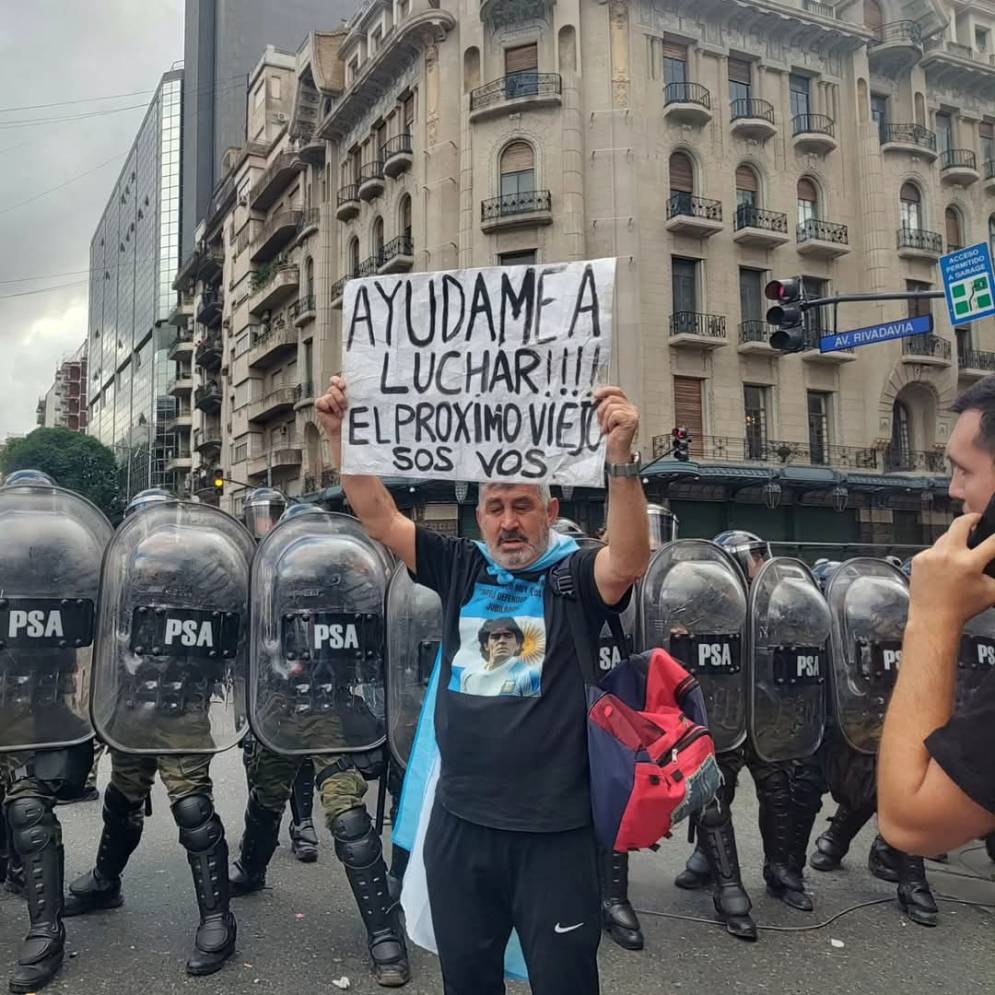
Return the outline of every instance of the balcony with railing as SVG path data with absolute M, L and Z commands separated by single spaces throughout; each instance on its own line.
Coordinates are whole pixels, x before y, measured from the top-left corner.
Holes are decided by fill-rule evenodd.
M 940 172 L 941 182 L 952 185 L 969 186 L 980 179 L 976 153 L 968 149 L 947 149 L 940 154 Z
M 256 263 L 270 260 L 297 237 L 305 212 L 299 210 L 278 210 L 258 230 L 252 242 L 251 260 Z
M 410 234 L 402 234 L 387 242 L 377 254 L 377 273 L 382 274 L 409 271 L 414 264 L 414 257 L 413 240 Z
M 299 223 L 296 237 L 298 242 L 302 241 L 312 234 L 318 231 L 320 224 L 320 210 L 317 208 L 310 208 L 301 211 L 301 217 Z
M 809 442 L 776 440 L 759 437 L 744 438 L 712 436 L 699 436 L 692 445 L 692 458 L 698 462 L 761 464 L 774 467 L 787 465 L 818 466 L 875 472 L 881 469 L 879 454 L 875 449 L 834 445 L 827 442 L 813 444 Z M 668 434 L 652 437 L 653 458 L 667 457 L 672 448 L 672 437 Z
M 846 225 L 820 219 L 810 218 L 798 224 L 796 230 L 798 251 L 801 255 L 831 259 L 850 253 L 848 230 Z
M 931 365 L 947 367 L 951 364 L 952 347 L 949 341 L 934 334 L 923 334 L 902 338 L 902 356 L 903 362 L 919 365 Z
M 734 242 L 766 248 L 775 248 L 790 241 L 786 214 L 765 210 L 749 205 L 741 205 L 736 209 L 734 225 Z
M 481 225 L 483 232 L 488 234 L 503 230 L 525 227 L 532 227 L 551 224 L 552 220 L 551 207 L 551 195 L 549 190 L 532 190 L 496 197 L 481 202 Z
M 333 309 L 341 309 L 345 286 L 351 276 L 347 276 L 341 278 L 333 283 L 330 290 L 330 304 Z
M 292 353 L 296 353 L 298 346 L 297 328 L 281 314 L 271 325 L 265 327 L 259 332 L 253 335 L 247 357 L 248 367 L 267 368 Z
M 880 125 L 881 152 L 902 152 L 932 161 L 937 158 L 937 139 L 935 133 L 921 125 L 913 123 L 896 123 Z
M 378 159 L 367 162 L 361 165 L 358 178 L 357 192 L 360 199 L 368 202 L 382 195 L 385 188 L 384 165 L 383 161 Z
M 224 305 L 224 293 L 219 287 L 202 292 L 198 305 L 196 319 L 199 323 L 209 328 L 215 329 L 220 327 Z
M 773 350 L 769 343 L 769 339 L 774 330 L 764 319 L 749 319 L 740 323 L 738 352 L 742 354 L 757 354 L 777 357 L 781 354 Z
M 826 154 L 835 150 L 838 145 L 835 135 L 835 120 L 827 115 L 807 113 L 795 115 L 792 120 L 792 137 L 794 148 L 803 153 Z
M 685 192 L 672 192 L 667 203 L 667 220 L 665 226 L 669 231 L 699 238 L 709 237 L 724 228 L 721 201 L 697 197 Z
M 176 410 L 165 419 L 164 429 L 168 433 L 184 433 L 191 429 L 192 425 L 192 410 L 184 404 L 178 406 Z
M 220 411 L 222 400 L 222 394 L 221 389 L 217 383 L 212 381 L 196 388 L 194 394 L 194 402 L 196 407 L 206 413 L 211 414 Z
M 223 348 L 223 341 L 220 333 L 213 332 L 197 341 L 195 355 L 195 365 L 207 370 L 217 369 L 221 364 Z
M 175 450 L 169 459 L 166 464 L 166 472 L 185 472 L 191 470 L 193 461 L 192 454 L 189 449 L 180 448 Z
M 944 453 L 940 451 L 917 451 L 888 445 L 882 453 L 883 468 L 885 472 L 906 473 L 921 473 L 944 474 L 947 468 Z
M 302 464 L 303 457 L 301 448 L 290 446 L 272 450 L 266 454 L 250 458 L 247 467 L 247 473 L 250 478 L 268 477 L 270 473 L 284 475 L 286 471 L 299 469 Z
M 995 353 L 968 348 L 958 348 L 957 354 L 958 364 L 958 372 L 961 377 L 967 379 L 979 379 L 995 372 Z
M 295 388 L 291 386 L 275 388 L 260 399 L 250 402 L 247 409 L 247 416 L 249 421 L 265 421 L 292 410 L 295 402 Z
M 216 423 L 195 430 L 193 436 L 193 449 L 206 458 L 210 458 L 221 451 L 222 445 L 222 437 L 220 425 Z
M 669 330 L 669 342 L 670 346 L 710 350 L 727 345 L 726 321 L 725 316 L 687 311 L 676 311 L 670 317 Z
M 297 295 L 299 284 L 299 268 L 296 264 L 274 262 L 253 273 L 251 280 L 252 293 L 249 298 L 249 313 L 257 315 L 267 311 L 273 311 Z
M 664 117 L 677 123 L 701 126 L 712 120 L 711 92 L 703 85 L 689 82 L 671 82 L 664 86 Z
M 312 403 L 315 395 L 314 390 L 314 384 L 311 380 L 297 384 L 295 388 L 295 408 L 297 408 Z
M 803 9 L 807 12 L 829 19 L 837 19 L 837 14 L 835 8 L 828 4 L 820 2 L 817 0 L 803 0 Z
M 774 106 L 767 100 L 742 98 L 731 101 L 730 108 L 730 120 L 732 133 L 739 137 L 761 142 L 765 142 L 777 133 L 774 114 Z
M 168 395 L 176 397 L 189 397 L 194 387 L 194 383 L 191 371 L 187 370 L 181 370 L 175 378 L 168 382 L 166 392 Z
M 314 295 L 310 294 L 299 298 L 292 302 L 288 310 L 290 318 L 294 325 L 298 328 L 314 320 L 316 316 L 316 300 Z
M 413 161 L 412 135 L 406 132 L 391 138 L 380 147 L 379 157 L 383 162 L 383 172 L 388 177 L 393 178 L 410 169 Z
M 252 209 L 262 211 L 272 206 L 289 184 L 301 167 L 295 152 L 283 152 L 278 155 L 254 182 L 249 193 L 249 201 Z
M 193 349 L 193 343 L 194 339 L 192 330 L 185 327 L 177 328 L 176 335 L 168 350 L 167 357 L 170 361 L 190 359 Z
M 995 160 L 985 160 L 984 167 L 984 185 L 985 189 L 988 193 L 995 191 Z
M 903 227 L 897 231 L 897 246 L 899 256 L 903 258 L 937 261 L 943 253 L 943 241 L 940 234 L 923 229 Z
M 917 21 L 905 19 L 889 22 L 882 25 L 876 36 L 868 45 L 868 60 L 873 71 L 884 74 L 892 74 L 911 67 L 922 57 L 923 51 L 922 29 Z
M 348 222 L 359 214 L 360 208 L 360 203 L 357 184 L 349 184 L 340 188 L 337 193 L 336 208 L 336 217 L 339 221 Z
M 470 122 L 494 116 L 553 106 L 559 106 L 561 102 L 562 85 L 561 76 L 556 73 L 542 73 L 532 70 L 513 73 L 490 82 L 473 90 L 470 96 Z

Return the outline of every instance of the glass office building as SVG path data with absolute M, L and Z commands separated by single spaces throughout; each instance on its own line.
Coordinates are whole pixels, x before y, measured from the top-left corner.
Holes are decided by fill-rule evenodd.
M 174 370 L 167 354 L 176 336 L 176 328 L 167 321 L 176 304 L 172 283 L 179 262 L 182 107 L 183 70 L 177 68 L 163 75 L 91 240 L 88 345 L 88 365 L 90 412 L 88 432 L 113 449 L 121 469 L 121 490 L 127 499 L 148 486 L 174 488 L 175 482 L 166 468 L 175 451 L 176 399 L 166 392 Z

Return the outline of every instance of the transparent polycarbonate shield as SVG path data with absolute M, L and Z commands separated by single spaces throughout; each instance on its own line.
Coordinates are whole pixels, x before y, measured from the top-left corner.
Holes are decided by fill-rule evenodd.
M 744 656 L 747 613 L 747 596 L 742 574 L 733 560 L 713 542 L 700 539 L 681 539 L 663 546 L 653 557 L 641 585 L 639 649 L 644 651 L 656 646 L 664 648 L 698 679 L 705 697 L 709 725 L 718 752 L 733 749 L 745 740 L 748 698 L 747 675 Z
M 370 751 L 383 745 L 386 736 L 385 717 L 384 604 L 388 577 L 385 554 L 356 520 L 343 515 L 300 516 L 281 523 L 259 546 L 252 570 L 252 631 L 250 659 L 250 720 L 254 734 L 270 751 L 292 755 Z
M 23 751 L 71 745 L 85 741 L 93 735 L 89 714 L 92 651 L 101 562 L 113 532 L 109 521 L 92 503 L 72 492 L 40 482 L 27 481 L 0 489 L 0 752 Z
M 829 608 L 809 568 L 799 560 L 781 557 L 765 561 L 751 585 L 749 599 L 749 628 L 750 710 L 748 726 L 753 745 L 760 759 L 771 762 L 811 757 L 819 747 L 826 727 L 828 698 L 827 669 L 831 621 Z
M 434 591 L 413 581 L 402 563 L 396 568 L 388 589 L 386 601 L 387 647 L 387 718 L 388 740 L 393 757 L 402 767 L 406 767 L 417 728 L 423 702 L 441 643 L 443 622 L 441 599 Z
M 995 669 L 995 609 L 989 609 L 973 618 L 963 627 L 958 660 L 958 673 L 956 691 L 956 707 L 960 709 L 966 706 L 981 685 Z
M 880 559 L 862 557 L 846 561 L 835 569 L 825 590 L 832 618 L 831 679 L 836 723 L 850 746 L 860 753 L 877 754 L 885 715 L 900 663 L 903 636 L 908 614 L 909 596 L 907 581 L 901 570 Z
M 247 729 L 246 696 L 249 567 L 256 547 L 247 529 L 230 515 L 205 504 L 172 501 L 148 504 L 125 519 L 112 540 L 105 556 L 97 630 L 91 712 L 97 734 L 114 749 L 137 754 L 217 753 L 236 745 Z

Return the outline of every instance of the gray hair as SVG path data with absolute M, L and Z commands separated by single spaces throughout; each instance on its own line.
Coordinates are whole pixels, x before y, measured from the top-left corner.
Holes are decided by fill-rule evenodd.
M 478 508 L 482 507 L 488 490 L 498 488 L 505 488 L 520 486 L 522 485 L 514 483 L 488 482 L 486 483 L 481 483 L 478 488 Z M 550 486 L 545 483 L 523 486 L 534 486 L 538 492 L 538 496 L 544 507 L 548 507 L 552 499 L 552 494 Z

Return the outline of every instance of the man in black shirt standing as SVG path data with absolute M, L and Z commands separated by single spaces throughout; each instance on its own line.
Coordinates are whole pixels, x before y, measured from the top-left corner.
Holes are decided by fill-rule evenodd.
M 559 509 L 547 486 L 531 484 L 481 484 L 477 516 L 483 543 L 448 538 L 418 526 L 401 513 L 379 478 L 344 474 L 341 482 L 349 503 L 372 537 L 392 548 L 420 583 L 438 592 L 443 604 L 442 667 L 434 719 L 442 765 L 424 851 L 430 905 L 446 995 L 497 995 L 504 992 L 503 957 L 512 928 L 518 932 L 535 995 L 596 995 L 599 989 L 596 957 L 601 928 L 599 883 L 590 802 L 584 685 L 564 598 L 551 592 L 546 576 L 555 565 L 566 563 L 573 595 L 580 602 L 590 623 L 577 642 L 590 646 L 593 661 L 606 614 L 622 610 L 649 561 L 649 529 L 637 455 L 632 450 L 639 414 L 619 388 L 602 386 L 595 392 L 600 426 L 607 440 L 608 546 L 579 552 L 574 542 L 551 531 Z M 341 432 L 348 405 L 345 381 L 335 376 L 316 406 L 336 463 L 341 466 Z M 505 673 L 495 671 L 481 635 L 499 621 L 516 648 Z
M 995 831 L 995 670 L 990 672 L 965 706 L 954 714 L 954 698 L 961 631 L 968 620 L 995 605 L 995 581 L 983 571 L 995 557 L 995 535 L 974 549 L 969 548 L 970 535 L 995 492 L 995 379 L 994 375 L 978 382 L 957 399 L 952 410 L 960 415 L 946 450 L 952 469 L 950 497 L 963 502 L 965 512 L 936 544 L 913 559 L 908 622 L 904 637 L 901 668 L 885 722 L 880 751 L 878 778 L 879 823 L 883 837 L 894 846 L 909 853 L 928 855 L 950 849 Z

